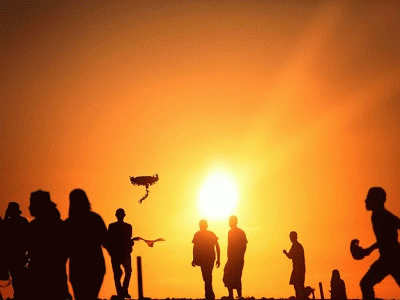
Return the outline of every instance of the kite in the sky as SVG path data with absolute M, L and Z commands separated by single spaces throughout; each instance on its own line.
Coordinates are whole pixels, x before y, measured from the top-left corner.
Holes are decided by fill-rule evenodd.
M 156 174 L 152 176 L 141 176 L 135 177 L 129 176 L 130 180 L 133 185 L 144 186 L 146 187 L 146 194 L 139 200 L 139 204 L 140 203 L 148 197 L 149 191 L 148 189 L 150 185 L 152 185 L 156 183 L 159 179 L 158 174 Z
M 162 238 L 159 238 L 155 240 L 147 240 L 140 237 L 136 237 L 131 240 L 134 241 L 142 240 L 147 243 L 147 244 L 149 247 L 153 247 L 154 243 L 160 241 L 166 241 Z

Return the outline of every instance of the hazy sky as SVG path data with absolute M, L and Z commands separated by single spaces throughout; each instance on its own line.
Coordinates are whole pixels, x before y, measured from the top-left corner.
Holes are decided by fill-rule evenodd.
M 236 189 L 238 201 L 233 211 L 249 240 L 243 276 L 243 296 L 286 298 L 295 293 L 289 283 L 291 263 L 281 251 L 290 248 L 289 232 L 296 229 L 306 254 L 306 284 L 316 288 L 321 281 L 327 298 L 332 269 L 338 269 L 346 283 L 349 298 L 361 297 L 358 283 L 379 254 L 375 253 L 361 261 L 352 260 L 349 250 L 350 241 L 357 237 L 365 247 L 375 242 L 369 212 L 365 211 L 364 200 L 369 187 L 378 185 L 385 188 L 388 195 L 387 208 L 400 217 L 400 189 L 398 178 L 400 167 L 400 111 L 398 99 L 400 95 L 400 2 L 396 1 L 105 1 L 17 1 L 1 1 L 0 120 L 0 210 L 2 217 L 9 201 L 19 201 L 24 215 L 31 219 L 28 210 L 30 193 L 38 189 L 48 190 L 64 218 L 68 216 L 68 193 L 75 188 L 85 189 L 95 212 L 99 213 L 107 224 L 115 221 L 114 210 L 123 206 L 136 235 L 151 239 L 161 237 L 166 240 L 151 248 L 137 241 L 133 254 L 143 256 L 144 296 L 155 298 L 202 298 L 204 293 L 200 269 L 192 267 L 192 239 L 201 218 L 208 218 L 210 228 L 220 240 L 222 266 L 213 272 L 214 288 L 217 298 L 227 295 L 222 279 L 226 256 L 228 219 L 212 217 L 200 209 L 199 195 L 212 175 L 219 172 L 231 180 Z M 159 173 L 160 181 L 150 188 L 150 196 L 141 204 L 137 203 L 146 189 L 130 185 L 129 176 L 151 175 Z M 392 278 L 387 278 L 375 289 L 379 298 L 398 298 L 400 291 Z M 100 296 L 108 299 L 115 291 L 109 257 L 106 253 L 107 271 Z M 129 291 L 137 298 L 137 278 L 134 270 Z

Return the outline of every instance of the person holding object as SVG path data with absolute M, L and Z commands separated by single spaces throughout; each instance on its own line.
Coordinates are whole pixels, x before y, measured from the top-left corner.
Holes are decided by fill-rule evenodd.
M 373 187 L 369 189 L 365 202 L 366 210 L 372 211 L 371 221 L 376 238 L 376 243 L 365 249 L 363 249 L 363 255 L 366 256 L 376 249 L 379 249 L 380 255 L 379 259 L 372 264 L 370 268 L 361 280 L 360 284 L 363 300 L 375 299 L 375 295 L 373 287 L 378 283 L 382 281 L 386 276 L 391 275 L 400 287 L 400 245 L 398 241 L 398 231 L 400 228 L 400 219 L 388 211 L 384 206 L 386 199 L 386 193 L 384 189 L 380 187 Z
M 196 232 L 192 241 L 193 245 L 193 258 L 192 265 L 193 267 L 197 266 L 201 266 L 202 275 L 205 285 L 205 300 L 214 300 L 215 296 L 212 285 L 212 274 L 215 258 L 215 249 L 217 254 L 216 267 L 219 268 L 220 264 L 220 248 L 218 242 L 218 237 L 212 232 L 207 230 L 208 225 L 206 220 L 200 220 L 199 225 L 200 231 Z

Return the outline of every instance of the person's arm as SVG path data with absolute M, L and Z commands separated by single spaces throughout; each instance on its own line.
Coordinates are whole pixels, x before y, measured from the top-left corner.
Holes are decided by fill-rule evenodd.
M 215 244 L 217 255 L 216 267 L 219 268 L 220 266 L 220 247 L 218 241 L 216 241 Z
M 397 229 L 400 230 L 400 220 L 397 216 L 393 216 L 395 217 L 395 221 Z
M 132 237 L 132 225 L 129 224 L 129 229 L 128 233 L 129 237 L 131 252 L 133 251 L 133 248 L 135 239 L 133 238 Z
M 284 249 L 283 252 L 290 260 L 291 258 L 289 254 L 290 252 L 289 253 L 285 250 L 287 249 Z
M 195 260 L 195 256 L 196 252 L 195 254 L 196 239 L 196 234 L 195 234 L 192 241 L 193 245 L 193 258 L 191 263 L 194 268 L 196 265 Z
M 106 249 L 108 253 L 110 253 L 109 241 L 109 235 L 108 230 L 103 220 L 100 215 L 96 214 L 95 213 L 95 218 L 97 218 L 98 225 L 98 229 L 100 238 L 101 245 Z
M 193 244 L 193 258 L 191 264 L 194 268 L 196 266 L 195 261 L 195 247 Z
M 288 253 L 286 250 L 283 250 L 283 252 L 289 259 L 293 259 L 294 255 L 293 246 L 292 247 Z
M 365 249 L 364 248 L 364 253 L 366 256 L 370 255 L 370 253 L 374 250 L 378 248 L 378 243 L 375 243 L 369 247 Z

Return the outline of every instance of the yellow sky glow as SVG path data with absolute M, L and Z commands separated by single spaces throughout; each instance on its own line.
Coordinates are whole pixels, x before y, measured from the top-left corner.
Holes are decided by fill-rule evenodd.
M 200 193 L 199 198 L 199 203 L 202 215 L 203 213 L 206 219 L 227 219 L 234 211 L 236 204 L 238 195 L 237 194 L 237 187 L 234 183 L 231 178 L 224 174 L 220 172 L 216 172 L 208 177 Z

